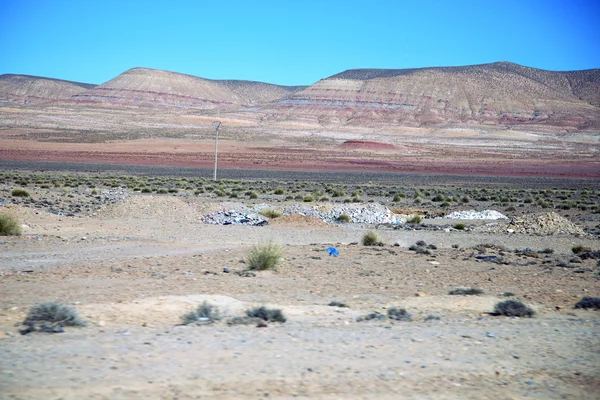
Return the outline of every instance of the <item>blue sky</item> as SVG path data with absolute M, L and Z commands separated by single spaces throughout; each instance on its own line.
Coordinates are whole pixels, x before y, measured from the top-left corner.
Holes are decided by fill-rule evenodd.
M 600 0 L 505 0 L 501 1 L 489 0 L 389 0 L 265 0 L 261 1 L 209 0 L 117 0 L 0 0 L 0 73 L 28 74 L 91 83 L 102 83 L 133 67 L 145 67 L 174 71 L 212 79 L 245 79 L 288 85 L 305 85 L 350 68 L 405 68 L 464 65 L 503 61 L 509 61 L 533 67 L 554 70 L 566 70 L 600 68 Z

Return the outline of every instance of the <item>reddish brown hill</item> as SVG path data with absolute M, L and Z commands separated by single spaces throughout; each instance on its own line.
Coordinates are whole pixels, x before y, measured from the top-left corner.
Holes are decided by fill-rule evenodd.
M 376 126 L 382 124 L 394 124 L 418 126 L 439 124 L 458 123 L 558 126 L 585 128 L 600 128 L 600 70 L 564 72 L 554 72 L 530 68 L 507 62 L 470 66 L 393 70 L 369 69 L 348 70 L 320 81 L 279 101 L 266 112 L 274 120 L 312 119 L 324 125 Z
M 79 102 L 93 102 L 112 103 L 142 106 L 175 106 L 184 108 L 205 109 L 212 109 L 220 107 L 250 106 L 280 99 L 304 87 L 289 87 L 249 81 L 217 80 L 209 80 L 189 75 L 160 70 L 141 68 L 134 68 L 101 85 L 83 93 L 76 94 L 73 99 Z
M 32 104 L 36 104 L 54 100 L 67 99 L 74 95 L 84 92 L 89 89 L 94 87 L 95 85 L 55 79 L 25 75 L 5 74 L 0 76 L 0 103 Z

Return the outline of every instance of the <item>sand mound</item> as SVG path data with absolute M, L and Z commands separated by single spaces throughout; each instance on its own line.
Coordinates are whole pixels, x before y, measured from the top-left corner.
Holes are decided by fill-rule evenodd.
M 314 217 L 297 214 L 291 214 L 272 219 L 269 220 L 269 224 L 278 225 L 288 225 L 308 227 L 323 228 L 333 228 L 322 220 Z
M 542 214 L 534 214 L 515 217 L 506 225 L 495 227 L 494 232 L 520 233 L 546 235 L 560 234 L 581 235 L 585 235 L 585 232 L 579 227 L 565 218 L 553 212 L 549 212 Z

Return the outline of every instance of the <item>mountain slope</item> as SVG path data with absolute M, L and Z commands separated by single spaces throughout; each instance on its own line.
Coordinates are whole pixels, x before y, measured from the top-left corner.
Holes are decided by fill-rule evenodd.
M 224 80 L 209 80 L 189 75 L 160 70 L 156 70 L 144 68 L 134 68 L 123 73 L 111 80 L 88 91 L 74 95 L 73 100 L 79 101 L 113 103 L 142 106 L 175 106 L 187 108 L 199 108 L 212 109 L 217 107 L 240 106 L 248 106 L 280 99 L 304 87 L 288 87 L 257 82 Z
M 54 100 L 67 99 L 74 95 L 85 92 L 87 90 L 94 87 L 95 85 L 55 79 L 27 75 L 5 74 L 0 76 L 0 102 L 9 103 L 14 103 L 35 104 Z
M 455 123 L 508 124 L 532 124 L 556 126 L 589 127 L 598 127 L 600 121 L 599 94 L 600 70 L 565 72 L 554 72 L 530 68 L 511 63 L 502 62 L 489 64 L 459 67 L 446 67 L 394 70 L 362 69 L 345 71 L 322 80 L 278 102 L 274 107 L 274 119 L 312 118 L 324 124 L 360 125 L 393 124 L 423 125 Z

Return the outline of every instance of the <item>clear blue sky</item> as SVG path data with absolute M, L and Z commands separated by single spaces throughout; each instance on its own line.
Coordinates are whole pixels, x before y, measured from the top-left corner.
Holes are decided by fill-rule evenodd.
M 168 70 L 213 79 L 245 79 L 288 85 L 305 85 L 350 68 L 404 68 L 463 65 L 503 61 L 509 61 L 533 67 L 554 70 L 566 70 L 600 68 L 600 0 L 389 0 L 265 0 L 261 1 L 209 0 L 98 0 L 0 0 L 0 73 L 28 74 L 91 83 L 102 83 L 133 67 L 144 67 Z

